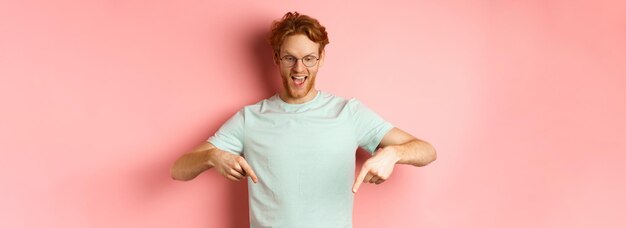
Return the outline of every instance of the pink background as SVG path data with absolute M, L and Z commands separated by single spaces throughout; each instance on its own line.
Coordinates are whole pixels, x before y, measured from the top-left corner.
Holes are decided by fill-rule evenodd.
M 380 186 L 365 185 L 355 197 L 354 227 L 626 227 L 626 186 L 624 175 L 626 167 L 626 1 L 386 1 L 382 3 L 314 1 L 234 1 L 230 3 L 199 1 L 15 1 L 0 2 L 0 142 L 1 158 L 0 227 L 244 227 L 248 225 L 246 182 L 232 183 L 210 170 L 189 183 L 170 180 L 169 169 L 174 160 L 213 134 L 226 119 L 243 106 L 272 95 L 278 75 L 271 62 L 270 48 L 263 41 L 271 21 L 294 9 L 318 18 L 328 29 L 330 36 L 325 65 L 318 75 L 318 88 L 345 97 L 357 97 L 393 124 L 436 146 L 439 159 L 423 169 L 399 165 L 389 181 Z M 358 164 L 367 158 L 359 151 Z

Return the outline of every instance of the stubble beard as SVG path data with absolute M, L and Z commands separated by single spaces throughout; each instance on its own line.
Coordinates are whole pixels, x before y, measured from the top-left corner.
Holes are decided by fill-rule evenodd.
M 305 83 L 306 83 L 306 87 L 303 91 L 302 93 L 301 93 L 291 86 L 291 78 L 287 78 L 283 80 L 283 86 L 289 98 L 295 99 L 299 99 L 304 97 L 308 95 L 310 93 L 314 86 L 315 82 L 315 78 L 309 75 L 309 77 Z

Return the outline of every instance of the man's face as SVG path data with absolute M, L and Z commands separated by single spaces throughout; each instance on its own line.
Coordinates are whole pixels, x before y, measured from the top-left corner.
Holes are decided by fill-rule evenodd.
M 288 102 L 300 103 L 314 97 L 316 93 L 314 88 L 316 75 L 323 61 L 323 53 L 319 53 L 319 44 L 312 41 L 305 35 L 299 34 L 286 37 L 282 44 L 278 56 L 275 56 L 275 60 L 279 67 L 283 87 L 280 93 L 282 98 Z M 289 59 L 297 59 L 293 66 L 290 66 Z

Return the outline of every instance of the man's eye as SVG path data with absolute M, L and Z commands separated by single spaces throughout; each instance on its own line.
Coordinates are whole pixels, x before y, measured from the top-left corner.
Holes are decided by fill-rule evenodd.
M 306 56 L 308 57 L 304 57 L 304 61 L 314 61 L 316 58 L 312 56 Z
M 296 59 L 292 56 L 285 56 L 284 59 L 291 62 L 292 61 L 293 61 Z

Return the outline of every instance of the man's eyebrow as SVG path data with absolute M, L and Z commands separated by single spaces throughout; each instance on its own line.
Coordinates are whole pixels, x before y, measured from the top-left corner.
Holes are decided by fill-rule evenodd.
M 287 51 L 283 51 L 283 54 L 294 56 L 294 55 Z M 314 56 L 318 53 L 316 52 L 312 52 L 304 56 L 307 56 L 314 55 Z

